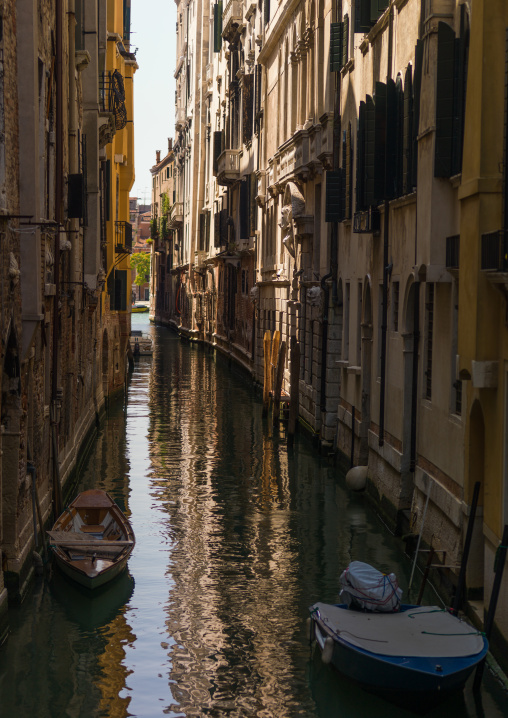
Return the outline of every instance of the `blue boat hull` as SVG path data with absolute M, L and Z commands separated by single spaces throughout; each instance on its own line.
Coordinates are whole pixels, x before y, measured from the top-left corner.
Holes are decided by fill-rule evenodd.
M 463 690 L 465 683 L 478 663 L 483 659 L 488 649 L 487 641 L 484 641 L 484 648 L 479 654 L 457 658 L 443 658 L 393 657 L 369 652 L 351 644 L 337 635 L 333 635 L 319 619 L 312 615 L 315 638 L 322 652 L 325 650 L 325 640 L 331 638 L 333 642 L 333 653 L 327 658 L 336 670 L 368 691 L 381 696 L 399 705 L 415 707 L 425 710 L 440 702 L 453 693 Z

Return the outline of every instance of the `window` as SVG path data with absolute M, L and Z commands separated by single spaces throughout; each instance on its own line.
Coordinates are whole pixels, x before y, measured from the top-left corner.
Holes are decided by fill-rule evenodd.
M 391 286 L 392 299 L 391 304 L 391 329 L 396 332 L 398 331 L 399 321 L 399 291 L 400 285 L 398 281 L 394 281 Z
M 354 0 L 355 22 L 355 33 L 363 33 L 368 32 L 376 23 L 388 6 L 390 0 Z
M 356 364 L 357 366 L 361 366 L 362 356 L 361 337 L 362 339 L 362 329 L 361 325 L 362 319 L 362 284 L 360 281 L 358 284 L 357 311 L 357 348 L 356 355 L 357 359 Z
M 343 343 L 342 341 L 343 352 L 342 356 L 343 360 L 349 360 L 349 336 L 350 314 L 350 283 L 346 283 L 345 300 L 344 304 L 343 317 L 344 321 L 343 326 Z

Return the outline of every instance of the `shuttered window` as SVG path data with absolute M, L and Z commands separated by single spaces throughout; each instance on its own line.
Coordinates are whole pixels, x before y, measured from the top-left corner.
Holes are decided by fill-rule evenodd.
M 249 176 L 249 236 L 253 236 L 255 234 L 257 227 L 257 204 L 256 200 L 257 190 L 257 178 L 255 173 L 251 173 Z
M 403 95 L 403 137 L 402 160 L 402 193 L 407 194 L 411 192 L 413 187 L 412 174 L 413 140 L 412 134 L 413 115 L 412 72 L 412 65 L 408 65 L 405 73 L 405 77 Z
M 374 116 L 374 183 L 373 198 L 375 203 L 381 202 L 385 197 L 386 146 L 387 132 L 387 87 L 384 83 L 376 82 L 375 89 Z
M 455 56 L 455 35 L 453 29 L 447 24 L 439 21 L 438 28 L 437 82 L 436 89 L 436 126 L 435 149 L 435 177 L 450 177 L 452 173 L 452 150 L 454 119 L 454 88 Z
M 213 6 L 214 28 L 214 52 L 216 53 L 220 52 L 222 45 L 222 17 L 223 5 L 222 0 L 220 0 Z
M 364 189 L 365 181 L 365 102 L 360 102 L 359 110 L 357 136 L 357 152 L 356 175 L 356 211 L 362 211 L 365 207 L 365 193 Z
M 254 103 L 254 74 L 248 74 L 243 76 L 242 107 L 242 130 L 243 142 L 246 143 L 252 139 L 253 129 Z
M 337 72 L 341 70 L 343 57 L 342 52 L 343 22 L 331 23 L 330 28 L 330 72 Z
M 388 6 L 390 0 L 355 0 L 355 33 L 368 32 L 375 24 L 379 18 Z
M 216 176 L 218 169 L 218 159 L 223 150 L 224 140 L 224 135 L 223 131 L 217 131 L 213 133 L 213 175 Z
M 352 219 L 352 205 L 353 183 L 353 158 L 352 154 L 353 150 L 352 143 L 352 132 L 351 123 L 349 123 L 346 132 L 346 137 L 345 150 L 346 154 L 344 167 L 345 171 L 345 219 Z
M 326 186 L 325 209 L 325 222 L 341 222 L 345 217 L 345 194 L 344 190 L 345 184 L 344 180 L 345 176 L 345 169 L 340 169 L 326 172 Z
M 423 40 L 418 40 L 416 45 L 415 52 L 414 86 L 413 91 L 413 117 L 412 121 L 413 129 L 413 142 L 412 165 L 412 187 L 417 187 L 418 153 L 419 118 L 420 114 L 420 102 L 422 75 L 423 61 L 423 51 L 424 47 Z
M 375 203 L 376 196 L 375 177 L 376 153 L 375 140 L 376 136 L 375 127 L 375 105 L 372 97 L 367 94 L 365 105 L 365 148 L 364 155 L 365 159 L 364 176 L 364 207 L 361 209 L 367 209 Z

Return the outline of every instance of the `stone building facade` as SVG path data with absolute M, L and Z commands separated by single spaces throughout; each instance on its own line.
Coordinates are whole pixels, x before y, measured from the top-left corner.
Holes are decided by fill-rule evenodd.
M 400 534 L 419 537 L 436 551 L 434 580 L 449 599 L 455 590 L 476 479 L 481 483 L 465 596 L 479 621 L 493 581 L 490 567 L 506 521 L 506 470 L 505 327 L 504 206 L 505 177 L 504 34 L 506 10 L 500 0 L 341 0 L 285 0 L 279 3 L 177 1 L 175 165 L 176 220 L 170 228 L 175 248 L 171 274 L 175 295 L 174 311 L 152 317 L 236 359 L 261 384 L 264 370 L 263 336 L 278 329 L 288 348 L 296 342 L 300 348 L 299 419 L 325 449 L 367 469 L 367 490 L 390 526 Z M 290 393 L 291 359 L 287 354 L 282 388 Z M 494 42 L 486 41 L 486 26 L 498 23 L 499 31 Z M 504 612 L 497 623 L 505 637 L 508 633 Z M 488 43 L 488 63 L 479 60 Z
M 2 6 L 0 114 L 0 217 L 2 244 L 2 275 L 0 364 L 2 381 L 1 399 L 0 526 L 0 640 L 4 637 L 8 621 L 7 604 L 22 600 L 34 570 L 34 551 L 41 555 L 46 526 L 59 513 L 79 456 L 98 420 L 109 395 L 124 384 L 130 315 L 111 307 L 111 286 L 107 280 L 117 252 L 116 220 L 128 219 L 128 193 L 133 180 L 132 124 L 124 130 L 118 125 L 132 115 L 132 76 L 136 61 L 128 49 L 128 2 L 100 3 L 84 0 L 46 0 L 36 3 L 31 0 L 6 1 Z M 104 164 L 114 159 L 110 146 L 115 138 L 122 143 L 125 168 L 117 198 L 117 216 L 107 216 L 110 183 L 105 182 Z M 116 71 L 120 57 L 131 86 L 123 91 L 119 77 L 115 93 L 104 85 L 104 74 Z

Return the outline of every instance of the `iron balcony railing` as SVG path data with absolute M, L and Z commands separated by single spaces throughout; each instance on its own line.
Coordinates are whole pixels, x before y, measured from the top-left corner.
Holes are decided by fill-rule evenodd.
M 124 78 L 118 70 L 111 72 L 109 71 L 101 73 L 99 77 L 99 101 L 100 111 L 106 113 L 112 113 L 115 118 L 115 125 L 117 130 L 123 129 L 127 123 L 127 114 L 125 104 L 125 97 Z
M 493 232 L 483 234 L 481 237 L 481 270 L 489 270 L 499 272 L 508 272 L 508 255 L 507 230 L 498 230 Z
M 124 254 L 132 252 L 132 226 L 129 222 L 123 221 L 115 221 L 115 242 L 116 252 Z

